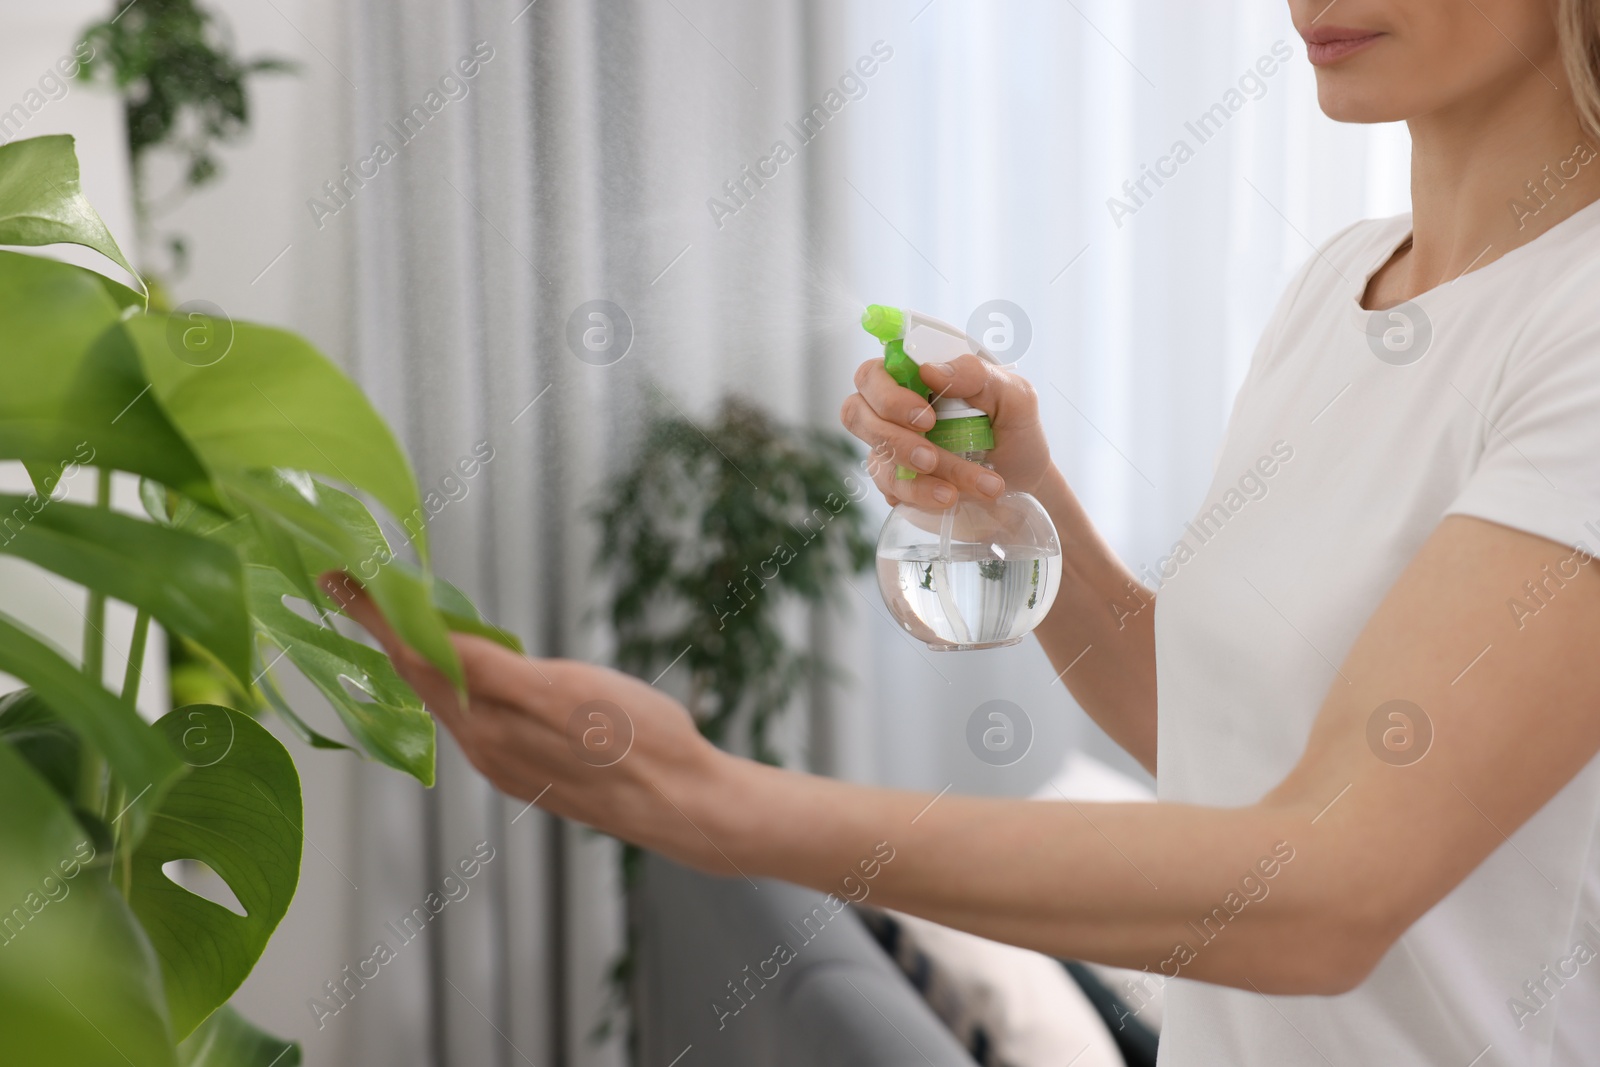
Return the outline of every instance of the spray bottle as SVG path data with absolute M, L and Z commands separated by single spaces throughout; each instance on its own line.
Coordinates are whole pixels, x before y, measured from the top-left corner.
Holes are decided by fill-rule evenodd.
M 1061 550 L 1056 530 L 1045 508 L 1030 494 L 1008 490 L 993 500 L 962 492 L 951 507 L 932 511 L 905 502 L 894 508 L 879 535 L 876 569 L 882 594 L 892 614 L 907 632 L 936 650 L 976 650 L 1016 644 L 1046 617 L 1059 588 Z M 947 362 L 969 352 L 999 366 L 1000 362 L 980 343 L 955 326 L 913 311 L 871 304 L 862 317 L 862 327 L 884 344 L 886 369 L 897 382 L 928 399 L 931 393 L 919 374 L 920 362 Z M 932 397 L 937 424 L 925 435 L 933 445 L 983 465 L 995 442 L 990 417 L 959 398 Z M 896 479 L 914 479 L 917 472 L 898 466 Z

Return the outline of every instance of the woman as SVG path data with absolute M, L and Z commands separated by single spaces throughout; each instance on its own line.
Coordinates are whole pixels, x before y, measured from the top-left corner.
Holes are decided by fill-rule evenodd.
M 868 362 L 842 419 L 883 458 L 876 483 L 889 499 L 942 507 L 952 488 L 995 494 L 1005 485 L 1035 493 L 1051 510 L 1065 546 L 1063 590 L 1038 639 L 1084 709 L 1158 778 L 1161 805 L 1031 803 L 864 788 L 740 761 L 704 743 L 679 705 L 634 679 L 578 662 L 525 660 L 472 636 L 456 639 L 469 678 L 470 706 L 395 638 L 363 596 L 350 603 L 485 774 L 505 791 L 713 873 L 772 876 L 829 890 L 885 841 L 894 851 L 872 883 L 876 901 L 1039 951 L 1194 978 L 1168 987 L 1162 1064 L 1579 1064 L 1600 1042 L 1600 883 L 1591 847 L 1600 811 L 1600 578 L 1587 553 L 1600 539 L 1600 173 L 1591 144 L 1600 122 L 1600 2 L 1592 0 L 1290 0 L 1329 116 L 1354 123 L 1407 119 L 1413 140 L 1413 216 L 1355 225 L 1316 252 L 1275 311 L 1236 401 L 1213 486 L 1186 542 L 1164 565 L 1159 596 L 1111 554 L 1049 457 L 1030 387 L 970 356 L 922 371 L 929 387 L 993 413 L 993 473 L 936 450 L 917 433 L 933 423 L 927 404 Z M 596 699 L 625 708 L 636 732 L 629 757 L 602 771 L 574 755 L 566 731 L 575 707 Z M 896 482 L 895 462 L 925 474 Z

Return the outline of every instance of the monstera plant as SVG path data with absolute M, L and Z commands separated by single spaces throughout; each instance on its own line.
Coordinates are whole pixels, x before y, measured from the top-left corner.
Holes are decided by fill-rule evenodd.
M 346 746 L 313 730 L 285 701 L 270 672 L 280 660 L 294 664 L 329 701 L 349 734 L 349 746 L 431 785 L 435 734 L 427 711 L 380 654 L 341 635 L 329 622 L 337 608 L 315 577 L 336 568 L 358 575 L 405 639 L 458 682 L 461 674 L 447 632 L 462 629 L 516 643 L 480 619 L 459 592 L 430 575 L 418 488 L 396 440 L 357 387 L 305 341 L 278 329 L 195 316 L 149 314 L 143 294 L 99 273 L 40 255 L 0 250 L 0 459 L 22 462 L 35 486 L 33 494 L 0 496 L 0 549 L 87 590 L 82 649 L 57 649 L 20 619 L 0 613 L 0 669 L 26 686 L 0 699 L 0 1062 L 80 1067 L 208 1065 L 293 1067 L 299 1049 L 259 1032 L 225 1004 L 257 961 L 295 892 L 303 844 L 298 771 L 286 748 L 250 714 L 218 705 L 189 705 L 148 724 L 135 709 L 144 644 L 152 621 L 203 650 L 247 692 L 258 686 L 292 733 L 316 747 Z M 79 244 L 134 273 L 99 217 L 81 195 L 71 137 L 25 139 L 0 147 L 0 245 Z M 121 686 L 105 685 L 106 601 L 119 600 L 138 612 Z M 206 865 L 230 888 L 243 915 L 188 890 L 166 874 L 180 859 Z M 418 562 L 398 559 L 364 500 L 387 511 L 410 534 Z M 140 478 L 143 516 L 111 508 L 112 473 Z M 96 503 L 76 503 L 61 491 L 66 474 L 97 484 Z

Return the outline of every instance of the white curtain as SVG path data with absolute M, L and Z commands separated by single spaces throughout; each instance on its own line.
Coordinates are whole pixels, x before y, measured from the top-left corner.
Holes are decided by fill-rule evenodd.
M 305 64 L 302 79 L 261 95 L 258 143 L 231 159 L 229 184 L 189 215 L 203 265 L 179 292 L 301 328 L 344 359 L 402 434 L 424 487 L 438 487 L 476 447 L 495 456 L 434 521 L 439 569 L 538 653 L 606 660 L 588 508 L 603 477 L 627 459 L 649 402 L 705 419 L 725 392 L 746 392 L 786 419 L 832 424 L 855 365 L 875 351 L 855 322 L 864 302 L 903 304 L 961 323 L 983 302 L 1002 298 L 1023 309 L 1033 337 L 1020 365 L 1040 389 L 1055 455 L 1114 545 L 1135 568 L 1162 555 L 1203 492 L 1234 388 L 1280 288 L 1314 245 L 1354 218 L 1405 209 L 1404 131 L 1337 128 L 1316 111 L 1311 72 L 1282 7 L 1251 2 L 1075 0 L 603 0 L 282 0 L 271 9 L 227 2 L 247 54 L 256 28 Z M 618 1064 L 618 1042 L 591 1042 L 620 920 L 614 852 L 606 842 L 493 795 L 446 742 L 436 791 L 334 755 L 305 756 L 309 845 L 300 900 L 242 998 L 248 1014 L 305 1041 L 308 1064 Z M 960 655 L 927 653 L 890 625 L 869 577 L 843 615 L 796 620 L 795 634 L 839 659 L 856 681 L 797 693 L 788 749 L 845 778 L 1022 796 L 1037 787 L 1075 745 L 1130 767 L 1076 709 L 1036 647 Z M 482 840 L 497 850 L 470 891 L 321 1030 L 304 1006 Z M 1011 767 L 987 767 L 966 749 L 966 719 L 991 698 L 1020 705 L 1033 727 L 1032 751 Z M 567 345 L 567 321 L 584 302 L 605 299 L 625 310 L 634 334 L 627 356 L 605 367 L 580 360 Z M 394 129 L 416 104 L 429 116 L 403 145 Z M 205 257 L 251 261 L 247 269 L 204 271 Z M 1188 128 L 1210 112 L 1205 142 Z M 282 264 L 252 277 L 286 243 Z
M 815 159 L 789 165 L 780 191 L 720 229 L 705 202 L 815 96 L 810 70 L 833 36 L 828 5 L 785 3 L 746 7 L 706 2 L 581 4 L 348 0 L 341 68 L 344 141 L 318 173 L 335 184 L 310 211 L 342 251 L 315 284 L 339 289 L 348 308 L 349 364 L 402 434 L 424 487 L 442 486 L 460 457 L 492 447 L 494 458 L 431 526 L 439 569 L 539 654 L 607 660 L 589 513 L 603 478 L 628 459 L 649 403 L 705 419 L 726 390 L 745 388 L 787 420 L 823 419 L 839 404 L 833 367 L 807 368 L 818 357 L 811 287 L 827 198 L 809 195 Z M 621 933 L 616 851 L 607 841 L 495 796 L 443 738 L 438 789 L 425 795 L 406 780 L 364 767 L 353 781 L 349 817 L 358 827 L 343 895 L 352 959 L 482 839 L 498 850 L 468 898 L 446 908 L 399 967 L 307 1041 L 310 1063 L 469 1064 L 619 1063 L 620 1042 L 592 1040 Z M 631 323 L 632 347 L 615 363 L 581 360 L 568 343 L 568 320 L 591 300 L 613 301 Z

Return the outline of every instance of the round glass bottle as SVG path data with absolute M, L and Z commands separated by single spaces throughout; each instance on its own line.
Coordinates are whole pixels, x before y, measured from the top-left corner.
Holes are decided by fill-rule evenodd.
M 902 503 L 893 510 L 879 535 L 876 570 L 883 599 L 898 623 L 913 636 L 939 651 L 988 649 L 1016 644 L 1049 613 L 1060 585 L 1061 548 L 1052 520 L 1037 499 L 1027 493 L 1008 491 L 992 500 L 963 492 L 951 507 L 937 511 Z M 955 442 L 962 457 L 982 464 L 988 448 L 962 448 Z M 943 420 L 928 437 L 945 448 L 939 439 L 946 424 Z

